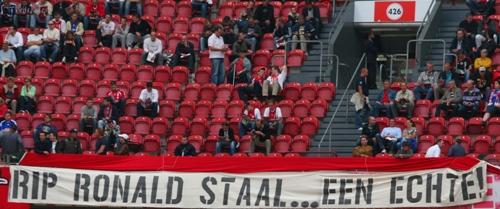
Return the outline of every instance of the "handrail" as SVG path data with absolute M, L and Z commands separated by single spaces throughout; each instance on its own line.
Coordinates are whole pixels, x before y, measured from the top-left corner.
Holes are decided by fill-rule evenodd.
M 333 25 L 335 26 L 330 30 L 329 34 L 328 39 L 330 43 L 328 48 L 329 52 L 334 53 L 333 50 L 333 43 L 331 40 L 333 37 L 333 35 L 336 30 L 336 26 L 337 26 L 340 24 L 341 20 L 342 19 L 338 17 L 340 17 L 345 13 L 347 5 L 349 4 L 351 0 L 345 0 L 340 10 L 337 14 L 333 16 L 334 20 Z M 335 12 L 336 5 L 336 1 L 334 1 L 333 4 L 333 9 Z
M 322 136 L 320 141 L 318 145 L 318 150 L 320 150 L 323 142 L 328 132 L 330 132 L 330 136 L 329 141 L 330 143 L 329 150 L 330 153 L 332 148 L 331 144 L 332 140 L 331 133 L 331 127 L 336 116 L 346 96 L 349 89 L 358 73 L 359 70 L 362 64 L 365 60 L 366 53 L 363 53 L 362 56 L 359 61 L 353 74 L 350 79 L 348 84 L 338 104 L 328 124 L 325 132 Z
M 320 80 L 322 77 L 323 58 L 323 45 L 325 44 L 323 41 L 319 40 L 288 40 L 290 41 L 286 41 L 284 45 L 285 45 L 285 52 L 284 57 L 285 61 L 285 65 L 286 67 L 288 63 L 287 61 L 288 45 L 292 43 L 298 43 L 296 44 L 305 43 L 319 43 L 320 45 L 320 61 L 319 74 Z
M 442 61 L 443 67 L 446 62 L 446 44 L 445 40 L 441 39 L 412 39 L 414 40 L 409 40 L 407 43 L 406 53 L 407 53 L 406 67 L 405 72 L 405 81 L 408 81 L 409 59 L 409 53 L 410 43 L 414 42 L 418 43 L 419 42 L 438 42 L 442 43 L 443 47 L 443 56 Z M 418 56 L 416 53 L 415 56 Z
M 425 24 L 430 17 L 431 10 L 435 4 L 436 2 L 436 0 L 433 0 L 430 5 L 425 15 L 424 16 L 423 20 L 420 23 L 420 25 L 417 31 L 416 36 L 418 38 L 420 38 L 420 33 L 421 33 L 423 29 L 426 24 Z

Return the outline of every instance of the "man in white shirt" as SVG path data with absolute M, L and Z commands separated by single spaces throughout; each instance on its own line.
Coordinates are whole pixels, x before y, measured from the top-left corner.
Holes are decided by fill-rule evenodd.
M 115 29 L 115 23 L 112 21 L 110 13 L 105 16 L 105 19 L 101 21 L 97 27 L 96 35 L 97 37 L 98 45 L 100 46 L 111 47 L 112 43 L 112 39 Z
M 268 102 L 268 106 L 265 108 L 263 116 L 269 127 L 276 135 L 276 136 L 281 135 L 283 128 L 283 121 L 282 114 L 281 110 L 279 106 L 275 105 L 274 100 L 270 99 Z
M 443 143 L 442 140 L 438 139 L 434 145 L 429 148 L 426 152 L 425 158 L 435 158 L 440 157 L 441 151 L 441 147 Z
M 24 51 L 24 55 L 25 59 L 31 60 L 32 62 L 36 62 L 40 60 L 41 58 L 41 47 L 43 43 L 42 38 L 43 40 L 43 36 L 44 35 L 40 34 L 40 30 L 39 28 L 35 28 L 32 30 L 32 34 L 29 34 L 27 38 L 27 43 L 25 44 L 26 50 Z
M 395 146 L 398 140 L 402 138 L 402 132 L 400 128 L 395 125 L 395 121 L 394 119 L 390 119 L 389 124 L 389 126 L 384 128 L 381 133 L 380 135 L 382 139 L 385 139 L 383 141 L 385 148 L 382 152 L 387 152 L 387 151 L 391 152 L 395 152 L 396 151 L 396 147 Z
M 224 59 L 225 55 L 224 54 L 228 49 L 227 45 L 225 45 L 222 35 L 223 31 L 222 27 L 218 26 L 215 30 L 213 34 L 208 38 L 209 55 L 212 65 L 212 69 L 211 82 L 217 85 L 224 83 L 225 77 L 224 63 Z
M 149 64 L 154 63 L 152 64 L 162 65 L 163 61 L 162 51 L 163 49 L 162 41 L 157 38 L 156 36 L 156 32 L 151 32 L 150 37 L 146 38 L 143 45 L 144 51 L 142 57 L 142 64 Z
M 50 20 L 48 29 L 45 30 L 43 34 L 43 39 L 42 39 L 44 43 L 41 49 L 41 53 L 42 59 L 46 60 L 47 58 L 47 53 L 50 53 L 49 59 L 48 57 L 49 62 L 54 62 L 56 59 L 59 51 L 60 31 L 56 28 L 54 27 L 54 23 Z
M 159 97 L 158 90 L 152 88 L 152 82 L 148 82 L 146 88 L 141 91 L 139 98 L 139 102 L 137 105 L 137 112 L 138 116 L 148 116 L 152 118 L 156 117 L 158 113 L 158 101 Z M 146 115 L 146 112 L 149 112 L 149 115 Z
M 284 88 L 284 81 L 286 80 L 287 74 L 287 67 L 283 66 L 280 68 L 273 66 L 272 68 L 271 75 L 263 82 L 262 91 L 262 96 L 265 97 L 269 97 L 269 92 L 271 89 L 271 95 L 275 97 L 279 95 L 280 91 Z
M 248 107 L 243 111 L 243 115 L 248 116 L 249 119 L 253 122 L 255 122 L 257 120 L 261 120 L 262 118 L 259 108 L 255 107 L 250 103 L 246 106 Z
M 22 34 L 19 32 L 18 32 L 16 28 L 11 26 L 6 36 L 5 37 L 4 42 L 8 43 L 10 48 L 16 53 L 16 56 L 18 60 L 22 60 L 24 42 Z

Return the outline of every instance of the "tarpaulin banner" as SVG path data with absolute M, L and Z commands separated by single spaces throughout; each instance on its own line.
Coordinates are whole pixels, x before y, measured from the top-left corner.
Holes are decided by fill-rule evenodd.
M 0 208 L 4 209 L 29 209 L 30 205 L 29 204 L 19 203 L 12 203 L 8 202 L 8 192 L 10 177 L 9 167 L 0 165 Z

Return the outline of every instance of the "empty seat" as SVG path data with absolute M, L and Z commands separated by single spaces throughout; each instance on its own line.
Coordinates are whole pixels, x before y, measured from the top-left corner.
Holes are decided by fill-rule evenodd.
M 285 153 L 289 151 L 290 147 L 290 146 L 292 139 L 289 135 L 281 135 L 277 137 L 276 140 L 273 145 L 275 153 L 276 152 L 281 153 Z
M 66 64 L 59 62 L 57 62 L 52 64 L 51 74 L 51 78 L 59 79 L 63 79 L 67 78 L 67 69 Z
M 444 118 L 439 117 L 435 117 L 430 119 L 427 125 L 427 130 L 428 134 L 432 135 L 437 136 L 445 134 L 446 130 L 445 126 L 445 122 Z
M 243 101 L 239 100 L 234 100 L 230 102 L 227 108 L 227 114 L 228 118 L 237 118 L 241 117 L 242 111 L 243 113 L 244 105 Z
M 218 135 L 220 130 L 225 123 L 226 123 L 226 119 L 222 117 L 218 117 L 220 118 L 215 118 L 210 121 L 209 130 L 209 135 Z
M 29 113 L 25 112 L 15 114 L 15 119 L 17 124 L 18 130 L 22 131 L 26 130 L 30 130 L 31 126 L 30 128 L 31 117 Z
M 499 136 L 500 134 L 500 117 L 494 117 L 489 119 L 487 129 L 487 134 L 491 136 Z
M 274 50 L 271 56 L 271 65 L 274 66 L 282 66 L 286 64 L 285 61 L 285 50 L 284 50 L 278 49 L 280 50 Z
M 136 69 L 135 65 L 123 65 L 120 71 L 120 79 L 124 81 L 134 82 L 136 79 Z
M 192 119 L 190 126 L 190 135 L 195 135 L 206 136 L 208 124 L 207 119 L 203 118 L 197 118 L 199 117 Z
M 127 99 L 125 103 L 125 109 L 124 111 L 125 115 L 134 117 L 137 116 L 137 109 L 138 99 Z
M 474 142 L 473 147 L 474 153 L 479 154 L 489 154 L 492 143 L 492 139 L 491 136 L 487 135 L 480 135 L 478 136 L 477 136 Z
M 28 130 L 24 130 L 26 131 L 22 131 L 21 134 L 22 143 L 25 149 L 31 150 L 35 148 L 35 142 L 33 138 L 33 134 L 32 131 Z
M 218 13 L 219 18 L 220 17 L 224 17 L 228 16 L 229 17 L 233 17 L 233 11 L 235 8 L 235 6 L 233 2 L 224 2 L 224 3 L 220 5 Z
M 131 98 L 139 98 L 141 91 L 146 88 L 146 84 L 145 82 L 137 81 L 132 83 L 131 90 L 130 94 Z
M 199 96 L 200 86 L 199 84 L 195 83 L 191 83 L 186 86 L 184 90 L 184 100 L 197 101 Z
M 285 84 L 285 86 L 283 90 L 284 96 L 287 99 L 295 101 L 299 100 L 301 96 L 301 87 L 300 83 L 294 82 L 290 83 Z
M 159 116 L 162 117 L 166 118 L 171 119 L 175 116 L 175 112 L 176 108 L 175 103 L 174 101 L 167 100 L 163 100 L 159 102 L 160 111 L 159 112 Z
M 484 133 L 483 132 L 483 125 L 482 118 L 480 117 L 473 117 L 468 120 L 467 126 L 467 130 L 468 134 L 475 135 Z
M 316 118 L 321 118 L 325 117 L 328 110 L 328 104 L 325 100 L 321 99 L 316 99 L 318 100 L 314 100 L 311 105 L 309 111 L 311 116 L 318 117 Z
M 161 33 L 165 33 L 167 34 L 171 32 L 172 28 L 172 22 L 171 17 L 166 16 L 162 16 L 157 19 L 156 26 L 157 32 Z
M 256 51 L 254 56 L 252 60 L 253 62 L 252 64 L 255 66 L 267 66 L 269 65 L 270 57 L 271 59 L 271 54 L 269 50 L 262 49 Z
M 158 16 L 159 4 L 160 3 L 156 0 L 145 0 L 143 4 L 143 14 L 147 16 L 151 16 L 154 17 Z
M 68 80 L 63 80 L 62 84 L 61 85 L 61 94 L 62 96 L 73 97 L 77 96 L 78 89 L 78 85 L 76 80 L 70 79 L 66 79 Z
M 205 152 L 210 153 L 215 153 L 216 151 L 216 145 L 219 139 L 218 140 L 218 136 L 208 136 L 205 142 L 204 148 L 205 146 Z M 218 153 L 218 154 L 222 154 L 222 153 Z M 228 154 L 226 153 L 224 153 L 224 154 Z
M 77 129 L 77 131 L 80 127 L 79 124 L 80 118 L 80 114 L 70 114 L 66 119 L 66 131 L 71 131 L 73 129 Z
M 209 83 L 202 85 L 200 91 L 200 100 L 213 101 L 216 96 L 216 85 L 212 83 Z
M 82 106 L 84 106 L 86 104 L 87 98 L 85 97 L 77 97 L 73 99 L 72 106 L 72 112 L 76 114 L 79 114 Z
M 306 153 L 309 147 L 309 136 L 305 135 L 298 135 L 294 137 L 292 142 L 290 146 L 291 146 L 291 152 L 298 153 Z
M 464 133 L 465 127 L 465 121 L 463 118 L 459 117 L 453 117 L 455 118 L 451 118 L 448 123 L 448 135 L 456 136 L 461 135 Z
M 156 66 L 154 79 L 157 83 L 158 82 L 166 83 L 170 81 L 171 73 L 171 71 L 169 67 L 167 66 L 158 66 L 157 68 Z
M 110 62 L 111 53 L 111 49 L 106 47 L 100 47 L 95 50 L 95 62 L 102 65 L 107 64 Z M 113 62 L 114 64 L 114 61 Z
M 83 42 L 84 46 L 92 47 L 96 45 L 97 44 L 96 35 L 96 31 L 94 30 L 85 30 L 84 34 L 83 35 Z
M 379 117 L 375 118 L 376 123 L 379 127 L 380 130 L 383 130 L 384 128 L 389 126 L 389 118 L 385 117 Z
M 61 85 L 61 81 L 58 79 L 47 79 L 44 86 L 44 95 L 47 96 L 58 96 L 60 93 Z
M 134 118 L 129 116 L 123 116 L 119 118 L 119 122 L 118 122 L 120 127 L 120 131 L 121 133 L 130 134 L 134 133 Z
M 287 134 L 293 136 L 294 136 L 298 135 L 301 129 L 301 123 L 299 118 L 297 117 L 287 117 L 284 124 L 284 129 L 283 134 Z
M 315 133 L 316 135 L 316 130 L 317 130 L 319 126 L 319 122 L 317 118 L 315 117 L 307 117 L 303 119 L 301 125 L 301 133 L 302 135 L 313 136 Z
M 275 49 L 275 45 L 274 36 L 272 33 L 268 33 L 264 34 L 260 43 L 260 48 L 266 50 L 273 50 Z
M 129 50 L 128 61 L 129 64 L 134 65 L 140 65 L 142 63 L 142 59 L 143 49 L 138 48 L 134 48 L 134 49 Z
M 192 17 L 190 24 L 190 28 L 191 34 L 202 34 L 204 29 L 204 24 L 205 26 L 206 19 L 202 17 L 194 17 L 193 19 Z
M 172 73 L 172 82 L 176 82 L 182 84 L 186 84 L 188 81 L 188 73 L 189 71 L 187 67 L 181 66 L 177 66 L 173 68 Z
M 166 153 L 174 154 L 175 149 L 180 143 L 181 145 L 182 139 L 183 137 L 180 135 L 172 135 L 168 138 L 167 143 Z
M 151 127 L 151 133 L 157 135 L 163 136 L 167 134 L 168 126 L 168 120 L 165 118 L 161 117 L 157 117 L 153 119 Z
M 308 116 L 310 105 L 311 107 L 311 103 L 307 100 L 302 99 L 302 100 L 297 101 L 294 106 L 293 111 L 293 115 L 296 117 L 304 118 Z
M 80 48 L 79 53 L 78 62 L 85 64 L 88 64 L 93 62 L 94 55 L 94 51 L 93 48 L 86 46 L 84 46 Z
M 221 84 L 217 87 L 216 96 L 216 100 L 226 101 L 230 101 L 231 99 L 232 90 L 233 86 L 232 84 Z
M 415 104 L 415 106 L 414 115 L 420 117 L 428 118 L 430 115 L 430 113 L 431 101 L 424 99 L 422 100 L 417 100 Z
M 194 118 L 195 112 L 195 102 L 190 100 L 186 100 L 182 102 L 179 107 L 178 114 L 179 117 L 184 117 L 190 119 Z
M 67 114 L 71 113 L 72 109 L 72 102 L 71 98 L 63 96 L 59 97 L 57 97 L 55 104 L 55 111 L 56 113 Z
M 185 17 L 178 17 L 174 20 L 173 25 L 173 32 L 176 33 L 180 34 L 184 34 L 188 33 L 189 29 L 189 22 L 187 18 Z
M 435 139 L 434 136 L 430 135 L 422 135 L 424 136 L 420 136 L 418 143 L 418 153 L 426 153 L 427 149 L 431 147 L 434 143 Z
M 56 129 L 57 130 L 65 130 L 65 128 L 66 118 L 64 114 L 60 114 L 56 113 L 51 115 L 51 123 Z
M 70 79 L 80 80 L 85 79 L 85 74 L 84 65 L 81 63 L 73 63 L 69 65 L 68 70 L 68 74 Z
M 113 49 L 111 52 L 111 59 L 113 63 L 113 64 L 120 65 L 126 64 L 127 62 L 128 51 L 124 48 L 118 48 L 120 47 Z
M 189 130 L 189 120 L 186 118 L 180 117 L 176 117 L 178 118 L 175 118 L 171 125 L 172 133 L 172 135 L 181 135 L 185 136 L 187 134 L 187 130 Z
M 119 67 L 115 64 L 108 64 L 103 67 L 102 76 L 104 80 L 111 80 L 115 81 L 118 80 L 119 76 Z
M 32 115 L 31 120 L 31 127 L 34 128 L 35 128 L 42 123 L 43 123 L 44 119 L 46 115 L 47 114 L 41 113 L 36 113 Z
M 212 103 L 210 101 L 202 100 L 196 103 L 195 116 L 197 117 L 204 118 L 208 118 L 211 112 Z
M 311 101 L 315 100 L 317 96 L 317 87 L 316 83 L 309 82 L 302 85 L 301 90 L 301 95 L 302 99 L 305 99 Z
M 167 100 L 178 101 L 181 99 L 181 84 L 177 83 L 168 83 L 165 89 L 165 96 Z
M 110 81 L 106 80 L 102 80 L 98 82 L 96 87 L 97 89 L 97 97 L 103 98 L 107 96 L 107 94 L 111 89 Z
M 177 17 L 185 17 L 190 18 L 192 16 L 192 12 L 191 3 L 190 1 L 181 1 L 177 3 L 176 8 L 177 13 Z
M 90 80 L 98 81 L 102 79 L 102 66 L 99 64 L 93 63 L 88 65 L 87 64 L 86 71 L 86 78 Z
M 318 90 L 317 92 L 318 98 L 321 98 L 327 101 L 328 102 L 332 101 L 335 96 L 335 86 L 333 83 L 329 82 L 324 82 L 319 84 Z
M 37 110 L 40 114 L 41 113 L 49 114 L 53 112 L 53 108 L 54 108 L 53 104 L 54 98 L 49 96 L 42 96 L 38 98 L 37 105 Z
M 295 50 L 290 51 L 287 57 L 287 66 L 290 67 L 298 67 L 302 66 L 305 60 L 306 55 L 304 51 L 299 49 L 295 49 Z
M 50 76 L 51 66 L 49 62 L 41 61 L 43 62 L 37 62 L 34 66 L 34 77 L 37 78 L 49 78 Z
M 283 100 L 279 102 L 278 106 L 280 107 L 281 111 L 283 117 L 286 118 L 291 116 L 293 112 L 294 102 L 291 100 Z
M 146 135 L 150 133 L 151 125 L 152 122 L 150 118 L 148 117 L 138 117 L 135 121 L 135 134 Z
M 212 118 L 225 118 L 225 117 L 227 106 L 228 103 L 225 101 L 215 101 L 212 106 L 211 113 Z
M 154 76 L 153 69 L 153 67 L 149 65 L 141 65 L 137 70 L 137 80 L 140 81 L 149 82 L 147 81 L 152 81 Z
M 143 142 L 143 151 L 148 153 L 159 154 L 160 152 L 160 137 L 157 135 L 148 135 L 144 137 Z
M 16 68 L 17 76 L 20 77 L 32 77 L 34 72 L 34 64 L 30 61 L 22 61 L 18 63 L 17 64 Z

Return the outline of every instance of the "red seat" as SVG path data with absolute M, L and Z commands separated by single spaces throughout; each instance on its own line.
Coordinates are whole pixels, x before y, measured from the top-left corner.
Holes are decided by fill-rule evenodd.
M 100 47 L 95 50 L 95 62 L 102 65 L 110 63 L 111 51 L 111 49 L 106 47 Z M 113 62 L 114 64 L 114 61 Z
M 285 61 L 285 50 L 284 50 L 278 49 L 280 50 L 274 50 L 271 57 L 271 65 L 274 66 L 282 66 L 286 64 Z
M 226 101 L 230 101 L 231 99 L 231 97 L 233 86 L 232 84 L 221 84 L 217 87 L 216 96 L 216 100 Z
M 275 46 L 274 37 L 272 33 L 268 33 L 264 34 L 260 43 L 260 48 L 266 50 L 274 50 L 275 48 Z
M 99 64 L 93 63 L 88 65 L 87 64 L 86 71 L 86 78 L 90 80 L 98 81 L 102 79 L 102 66 Z
M 177 47 L 178 43 L 180 43 L 182 39 L 182 35 L 177 33 L 174 33 L 170 35 L 167 40 L 167 46 L 168 46 L 167 50 L 174 51 L 175 51 L 176 47 Z
M 445 134 L 446 130 L 445 126 L 445 122 L 444 118 L 440 117 L 435 117 L 430 119 L 427 125 L 427 133 L 431 135 L 437 136 Z
M 240 100 L 241 98 L 239 96 L 239 89 L 248 87 L 248 84 L 244 83 L 240 83 L 238 84 L 237 84 L 233 87 L 231 95 L 233 101 L 234 100 Z
M 151 133 L 156 135 L 165 136 L 167 133 L 168 127 L 168 119 L 161 117 L 158 117 L 154 118 L 151 124 Z
M 206 141 L 205 142 L 205 152 L 210 153 L 215 153 L 216 149 L 216 145 L 218 141 L 218 136 L 208 136 Z M 226 153 L 217 153 L 220 154 L 228 154 Z
M 158 16 L 159 4 L 157 0 L 145 0 L 143 4 L 143 14 L 147 16 L 151 16 L 154 17 Z
M 50 76 L 51 69 L 51 65 L 49 62 L 45 62 L 43 61 L 41 62 L 37 62 L 34 67 L 34 77 L 37 78 L 49 78 Z
M 277 137 L 273 147 L 274 147 L 274 151 L 280 153 L 285 153 L 289 151 L 290 147 L 290 146 L 292 139 L 289 135 L 281 135 Z
M 85 79 L 85 74 L 84 65 L 81 63 L 73 63 L 69 65 L 68 70 L 69 78 L 71 79 L 80 80 Z
M 15 116 L 15 119 L 17 124 L 18 130 L 22 131 L 26 130 L 30 130 L 30 125 L 31 117 L 29 113 L 25 112 L 21 113 L 17 113 Z
M 70 114 L 72 115 L 68 115 L 68 117 L 66 119 L 66 131 L 71 131 L 72 129 L 76 129 L 78 130 L 79 128 L 80 114 Z
M 63 81 L 61 87 L 61 95 L 64 96 L 71 97 L 75 97 L 77 94 L 78 90 L 77 81 L 72 79 L 68 79 Z
M 311 101 L 315 100 L 317 96 L 317 87 L 316 83 L 309 82 L 302 85 L 301 90 L 301 95 L 302 99 L 305 99 Z
M 428 149 L 434 144 L 435 138 L 434 136 L 430 135 L 422 135 L 424 136 L 420 136 L 418 143 L 418 153 L 426 153 L 427 149 Z
M 44 113 L 49 114 L 53 112 L 53 108 L 54 108 L 53 104 L 54 98 L 49 96 L 42 96 L 38 98 L 37 105 L 37 111 L 40 113 Z
M 51 123 L 56 129 L 57 130 L 65 130 L 65 127 L 66 119 L 65 115 L 55 113 L 57 114 L 52 114 L 51 117 L 52 118 Z
M 287 134 L 293 136 L 294 136 L 298 135 L 300 130 L 301 130 L 301 123 L 299 118 L 295 117 L 288 117 L 285 121 L 284 125 L 284 129 L 283 134 Z
M 225 101 L 215 101 L 212 106 L 211 113 L 212 118 L 225 118 L 226 111 L 227 107 L 227 102 Z
M 471 138 L 469 136 L 465 135 L 464 136 L 460 136 L 460 138 L 462 142 L 461 144 L 464 148 L 467 154 L 468 153 L 469 153 L 471 145 Z
M 149 65 L 141 65 L 137 70 L 137 80 L 140 81 L 149 82 L 147 81 L 152 81 L 154 76 L 153 71 L 153 67 Z
M 244 135 L 239 141 L 240 147 L 239 145 L 239 149 L 238 149 L 240 153 L 245 153 L 249 151 L 251 145 L 252 137 L 249 135 Z
M 208 125 L 207 120 L 204 118 L 199 118 L 197 117 L 193 119 L 190 125 L 190 135 L 195 135 L 206 136 L 207 129 Z
M 413 117 L 411 120 L 413 121 L 416 127 L 417 131 L 417 135 L 423 135 L 425 127 L 425 119 L 422 117 Z
M 134 49 L 129 50 L 128 61 L 129 64 L 134 65 L 140 65 L 142 63 L 142 59 L 143 49 L 138 48 L 134 48 Z
M 93 48 L 85 46 L 84 46 L 80 48 L 79 53 L 78 62 L 85 64 L 88 64 L 93 62 L 94 55 L 94 51 Z
M 171 75 L 171 71 L 169 67 L 167 66 L 158 66 L 157 68 L 156 66 L 154 80 L 157 82 L 168 83 L 170 80 Z
M 199 96 L 200 86 L 199 84 L 195 83 L 191 83 L 186 86 L 184 90 L 184 100 L 197 101 Z
M 238 135 L 239 131 L 239 125 L 241 121 L 241 118 L 237 117 L 233 118 L 231 118 L 229 122 L 229 128 L 231 128 L 235 133 L 235 135 Z
M 172 82 L 176 82 L 182 84 L 186 84 L 188 81 L 188 73 L 189 71 L 187 67 L 181 66 L 177 66 L 173 68 L 172 73 Z
M 34 64 L 30 61 L 20 61 L 22 62 L 17 63 L 16 71 L 18 77 L 31 77 L 33 76 L 34 68 Z
M 96 31 L 94 30 L 85 30 L 84 34 L 83 35 L 83 42 L 84 46 L 91 47 L 95 46 L 97 44 L 96 35 Z
M 97 83 L 97 97 L 102 98 L 106 97 L 108 92 L 112 89 L 111 88 L 110 81 L 106 80 L 102 80 Z
M 143 151 L 149 153 L 159 154 L 160 152 L 160 137 L 157 135 L 147 135 L 144 137 L 143 146 Z
M 292 142 L 291 145 L 291 152 L 298 153 L 306 153 L 309 147 L 309 136 L 305 135 L 298 135 L 294 137 Z
M 125 103 L 125 109 L 124 111 L 125 115 L 135 117 L 137 116 L 137 109 L 138 99 L 127 99 Z
M 394 117 L 395 125 L 395 126 L 401 129 L 402 131 L 407 128 L 407 125 L 408 119 L 404 117 L 396 117 L 395 119 Z
M 25 149 L 31 150 L 35 148 L 35 142 L 34 140 L 32 131 L 28 130 L 26 130 L 21 132 L 22 143 Z
M 114 64 L 118 65 L 122 65 L 127 63 L 127 59 L 128 53 L 126 49 L 122 48 L 116 48 L 111 51 L 111 59 L 113 63 Z
M 283 100 L 277 105 L 280 107 L 282 115 L 285 118 L 290 117 L 292 114 L 293 109 L 294 105 L 294 102 L 291 100 Z
M 52 64 L 51 74 L 51 78 L 59 79 L 63 79 L 67 78 L 67 68 L 65 64 L 60 62 L 57 62 Z
M 176 7 L 177 13 L 177 17 L 186 17 L 188 18 L 192 16 L 192 12 L 191 3 L 190 1 L 181 1 L 177 3 Z
M 315 133 L 316 135 L 316 130 L 317 130 L 319 126 L 319 122 L 317 118 L 315 117 L 307 117 L 303 119 L 301 125 L 301 133 L 302 135 L 313 136 Z
M 448 135 L 456 136 L 461 135 L 464 133 L 465 127 L 465 121 L 463 118 L 459 117 L 453 117 L 455 118 L 451 118 L 448 123 Z
M 213 101 L 216 96 L 216 85 L 211 83 L 207 83 L 207 84 L 202 85 L 200 91 L 200 100 Z
M 211 66 L 211 62 L 209 58 L 209 51 L 207 50 L 203 51 L 201 51 L 199 55 L 199 60 L 200 58 L 199 63 L 200 67 L 209 67 Z
M 487 129 L 487 134 L 491 136 L 499 136 L 500 134 L 500 117 L 493 117 L 489 119 Z
M 159 10 L 160 14 L 160 17 L 174 17 L 175 15 L 176 10 L 175 5 L 176 5 L 175 1 L 169 0 L 162 0 L 160 6 Z M 157 26 L 156 28 L 158 28 Z
M 482 134 L 483 132 L 483 125 L 482 118 L 480 117 L 472 117 L 474 118 L 470 118 L 467 124 L 467 130 L 468 134 L 475 135 Z
M 253 62 L 253 66 L 268 66 L 270 61 L 271 55 L 270 51 L 265 49 L 261 49 L 256 51 L 254 56 L 252 60 Z
M 417 100 L 415 106 L 414 115 L 420 117 L 428 118 L 430 115 L 430 113 L 431 101 L 423 99 L 421 100 Z
M 190 119 L 194 118 L 195 110 L 195 102 L 190 100 L 186 100 L 182 102 L 179 107 L 178 114 L 179 117 L 184 117 Z
M 211 120 L 209 127 L 209 135 L 213 135 L 217 136 L 219 133 L 219 132 L 223 125 L 224 124 L 226 123 L 226 119 L 222 117 L 218 117 Z
M 257 152 L 255 153 L 251 153 L 250 152 L 249 157 L 262 158 L 266 157 L 264 153 Z
M 59 97 L 57 97 L 55 104 L 55 111 L 56 113 L 67 114 L 71 113 L 72 109 L 72 102 L 71 98 L 63 96 Z
M 237 118 L 241 117 L 241 115 L 244 109 L 244 105 L 243 101 L 239 100 L 232 100 L 229 104 L 227 108 L 227 114 L 228 118 Z
M 189 29 L 189 22 L 187 18 L 185 17 L 178 17 L 174 20 L 173 25 L 173 32 L 176 33 L 180 34 L 184 34 L 188 33 Z
M 303 65 L 306 56 L 304 51 L 299 49 L 295 49 L 295 50 L 290 51 L 287 57 L 287 66 L 290 67 L 299 67 Z
M 166 152 L 170 154 L 174 154 L 175 149 L 180 143 L 181 145 L 182 139 L 183 137 L 180 135 L 173 135 L 169 137 L 167 141 L 167 148 Z
M 311 107 L 311 103 L 307 100 L 302 99 L 302 100 L 297 101 L 294 106 L 293 110 L 293 114 L 295 117 L 304 118 L 308 116 L 310 105 Z
M 321 99 L 316 99 L 318 100 L 314 100 L 311 105 L 309 111 L 311 116 L 314 116 L 318 118 L 322 118 L 325 117 L 328 110 L 328 104 L 325 100 Z
M 118 80 L 119 76 L 119 67 L 115 64 L 108 64 L 103 67 L 102 75 L 104 80 L 111 80 L 115 81 Z
M 166 85 L 165 91 L 166 99 L 169 100 L 175 101 L 179 101 L 181 98 L 181 84 L 177 83 L 170 83 Z
M 283 17 L 287 17 L 290 12 L 292 8 L 296 8 L 297 10 L 298 6 L 298 3 L 294 1 L 287 1 L 282 5 L 280 15 Z
M 192 17 L 190 24 L 190 28 L 191 34 L 202 34 L 204 30 L 204 26 L 206 21 L 208 21 L 205 18 L 201 17 L 194 17 L 193 19 Z
M 287 99 L 295 101 L 299 100 L 301 96 L 301 87 L 300 83 L 294 82 L 289 83 L 285 84 L 284 91 L 283 89 L 284 97 Z
M 145 82 L 137 81 L 132 83 L 131 90 L 130 94 L 131 98 L 137 98 L 139 97 L 142 90 L 146 88 L 146 84 Z
M 375 118 L 376 123 L 379 127 L 380 130 L 383 130 L 384 128 L 389 126 L 389 118 L 385 117 L 379 117 Z
M 172 131 L 172 135 L 184 135 L 184 137 L 187 133 L 187 130 L 189 130 L 189 120 L 186 118 L 180 117 L 176 117 L 178 118 L 175 118 L 171 126 Z
M 164 117 L 165 118 L 170 119 L 174 118 L 175 112 L 175 103 L 176 102 L 167 100 L 163 100 L 159 102 L 160 109 L 159 114 L 160 117 Z
M 79 114 L 81 110 L 81 107 L 85 105 L 87 100 L 87 98 L 83 97 L 77 97 L 73 99 L 72 112 L 76 114 Z
M 328 102 L 332 101 L 335 96 L 335 86 L 333 83 L 329 82 L 324 82 L 319 84 L 318 90 L 317 92 L 318 98 L 321 98 L 327 101 Z
M 474 142 L 473 147 L 474 153 L 481 154 L 489 154 L 492 143 L 492 139 L 491 136 L 487 135 L 479 135 L 481 136 L 477 136 L 475 141 Z
M 135 134 L 145 135 L 150 134 L 151 130 L 151 124 L 152 122 L 150 118 L 148 117 L 138 117 L 135 121 Z
M 443 141 L 443 143 L 441 147 L 441 155 L 447 156 L 448 154 L 449 149 L 454 142 L 453 141 L 453 137 L 449 135 L 442 135 L 437 137 L 437 140 L 439 140 Z
M 499 154 L 500 154 L 500 136 L 497 136 L 495 140 L 495 142 L 493 146 L 493 152 Z M 19 125 L 19 122 L 16 118 L 16 122 L 17 120 Z M 16 117 L 17 119 L 17 116 Z
M 272 1 L 271 0 L 270 5 L 272 5 L 274 9 L 274 17 L 276 18 L 280 17 L 281 10 L 282 6 L 282 2 L 278 1 Z
M 191 135 L 193 136 L 189 136 L 188 139 L 189 143 L 193 145 L 197 153 L 201 153 L 200 152 L 202 148 L 203 142 L 203 137 L 198 135 Z
M 195 117 L 206 118 L 208 118 L 210 114 L 211 110 L 212 104 L 210 101 L 202 100 L 198 102 L 197 101 L 195 112 Z
M 77 138 L 80 142 L 82 150 L 84 151 L 88 151 L 90 150 L 90 146 L 89 143 L 90 137 L 88 133 L 84 132 L 78 132 L 77 134 Z
M 120 80 L 132 82 L 136 80 L 136 69 L 135 65 L 131 65 L 129 64 L 122 66 L 122 67 L 120 71 Z
M 124 116 L 120 117 L 118 122 L 120 127 L 120 131 L 121 133 L 130 134 L 134 133 L 134 118 L 129 116 Z
M 165 33 L 167 34 L 171 32 L 172 26 L 172 22 L 171 17 L 166 16 L 162 16 L 160 17 L 159 17 L 156 23 L 156 26 L 157 32 L 161 33 Z
M 235 8 L 235 6 L 233 2 L 225 2 L 219 7 L 218 16 L 220 17 L 224 17 L 228 16 L 229 17 L 233 17 L 233 12 Z
M 61 85 L 61 81 L 58 79 L 47 79 L 44 86 L 44 95 L 47 96 L 58 96 L 60 93 Z
M 36 113 L 32 115 L 31 122 L 31 127 L 34 128 L 35 128 L 42 123 L 43 123 L 44 119 L 46 114 L 40 113 Z

